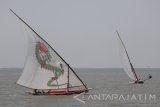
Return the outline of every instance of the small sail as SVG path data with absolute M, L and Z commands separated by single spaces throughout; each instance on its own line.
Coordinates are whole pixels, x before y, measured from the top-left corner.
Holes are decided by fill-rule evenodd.
M 68 90 L 76 88 L 76 89 L 87 90 L 87 88 L 82 81 L 73 70 L 57 52 L 42 38 L 27 24 L 18 16 L 11 10 L 21 21 L 25 27 L 25 31 L 28 38 L 28 50 L 25 64 L 24 69 L 22 74 L 17 82 L 17 84 L 30 88 L 35 89 L 59 90 L 58 89 Z
M 134 81 L 136 81 L 138 79 L 133 67 L 130 61 L 127 51 L 121 38 L 118 32 L 117 33 L 119 38 L 118 39 L 119 44 L 120 48 L 120 51 L 121 59 L 124 70 L 131 80 L 132 79 Z

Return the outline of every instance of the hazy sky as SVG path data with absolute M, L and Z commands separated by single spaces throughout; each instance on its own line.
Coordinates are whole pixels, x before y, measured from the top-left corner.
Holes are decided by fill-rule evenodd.
M 25 59 L 26 53 L 27 42 L 20 21 L 8 10 L 11 8 L 46 40 L 54 49 L 58 51 L 61 56 L 73 67 L 121 67 L 119 52 L 118 48 L 117 35 L 115 31 L 117 28 L 125 44 L 129 54 L 132 62 L 135 67 L 160 67 L 160 4 L 160 0 L 0 0 L 0 63 L 0 67 L 23 67 Z

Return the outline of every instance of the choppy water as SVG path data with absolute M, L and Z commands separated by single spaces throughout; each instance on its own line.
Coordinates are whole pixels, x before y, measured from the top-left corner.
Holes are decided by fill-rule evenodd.
M 147 81 L 143 84 L 139 85 L 131 84 L 129 84 L 129 79 L 126 75 L 122 70 L 123 69 L 87 69 L 83 68 L 85 69 L 76 69 L 77 73 L 80 77 L 87 85 L 89 87 L 93 88 L 93 90 L 89 91 L 86 95 L 82 95 L 77 98 L 82 99 L 83 102 L 78 101 L 73 98 L 76 95 L 65 95 L 35 96 L 25 94 L 25 91 L 30 90 L 20 86 L 15 83 L 21 74 L 22 70 L 23 69 L 0 69 L 0 107 L 107 107 L 117 107 L 121 106 L 128 107 L 159 107 L 160 105 L 160 69 L 136 69 L 136 70 L 138 74 L 141 78 L 145 78 L 146 74 L 150 73 L 153 77 L 152 79 Z

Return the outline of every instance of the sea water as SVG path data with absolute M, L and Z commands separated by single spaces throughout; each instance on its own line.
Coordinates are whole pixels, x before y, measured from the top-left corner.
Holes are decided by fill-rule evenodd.
M 143 84 L 130 84 L 129 81 L 130 81 L 128 77 L 122 69 L 116 68 L 83 68 L 75 69 L 76 72 L 82 80 L 83 82 L 87 84 L 87 88 L 88 87 L 94 88 L 85 94 L 83 93 L 77 96 L 75 95 L 47 95 L 35 96 L 26 94 L 25 92 L 29 90 L 29 89 L 23 87 L 16 84 L 16 82 L 20 76 L 22 72 L 22 69 L 14 68 L 1 68 L 0 71 L 0 107 L 117 107 L 121 106 L 126 107 L 159 107 L 160 105 L 160 69 L 136 69 L 137 74 L 140 78 L 145 79 L 149 73 L 150 74 L 154 77 L 152 79 L 148 80 Z

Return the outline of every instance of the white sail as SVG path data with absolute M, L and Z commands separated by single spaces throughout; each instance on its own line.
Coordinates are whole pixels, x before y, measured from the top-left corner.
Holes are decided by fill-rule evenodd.
M 72 91 L 72 89 L 77 89 L 78 88 L 82 89 L 82 90 L 85 88 L 84 85 L 81 83 L 81 81 L 80 82 L 77 76 L 75 76 L 75 74 L 72 71 L 71 69 L 69 69 L 69 86 Z M 70 71 L 71 71 L 71 72 Z M 72 88 L 73 87 L 73 88 Z
M 121 60 L 123 67 L 123 68 L 125 72 L 129 77 L 131 79 L 135 81 L 137 80 L 136 75 L 137 74 L 133 74 L 136 72 L 134 72 L 131 64 L 130 61 L 128 54 L 123 43 L 123 42 L 120 37 L 118 33 L 119 38 L 118 39 L 118 40 L 120 48 Z
M 75 75 L 70 67 L 63 61 L 52 48 L 41 38 L 31 29 L 25 24 L 24 24 L 26 32 L 26 34 L 28 38 L 28 50 L 25 64 L 24 69 L 22 74 L 17 82 L 17 84 L 30 88 L 35 89 L 67 89 L 69 85 L 69 89 L 71 89 L 73 87 L 75 87 L 83 89 L 83 90 L 86 89 L 84 85 L 77 75 Z

